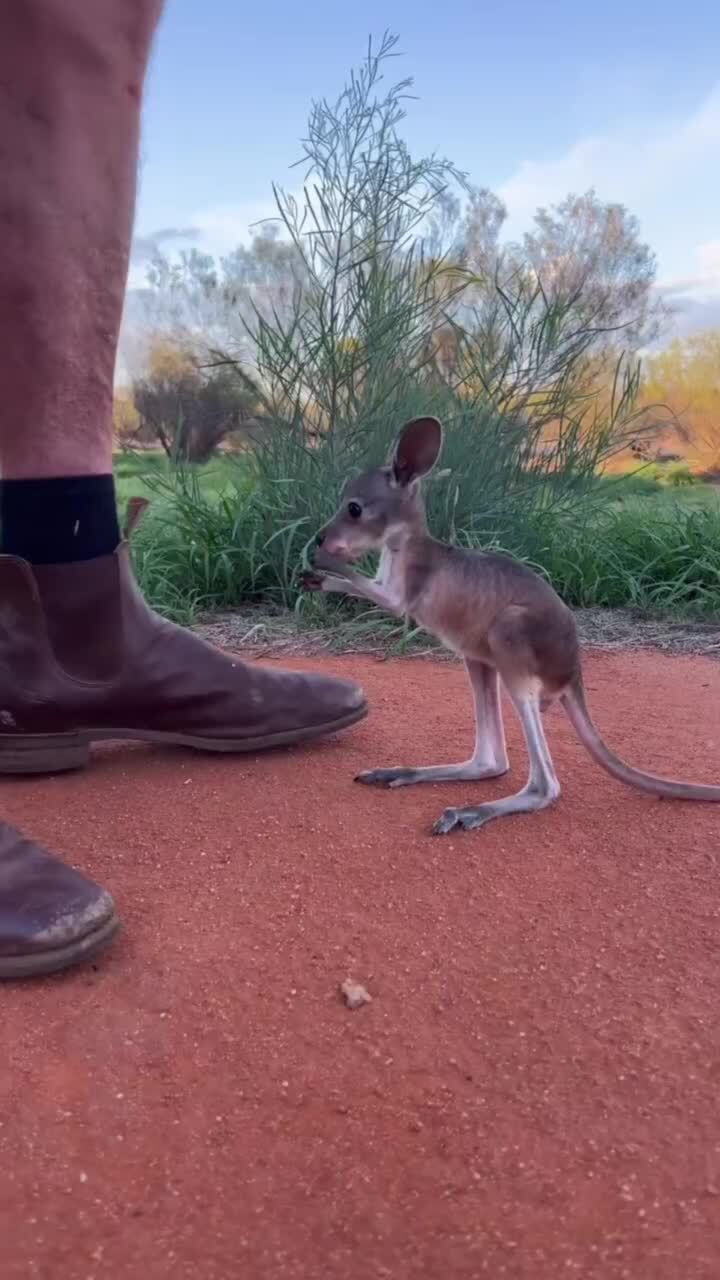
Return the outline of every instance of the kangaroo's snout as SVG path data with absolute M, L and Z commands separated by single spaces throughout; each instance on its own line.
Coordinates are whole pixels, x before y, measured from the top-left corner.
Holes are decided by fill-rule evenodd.
M 315 537 L 315 551 L 322 551 L 324 557 L 330 560 L 351 560 L 351 550 L 341 531 L 333 529 L 333 521 L 327 526 L 320 530 Z
M 322 543 L 323 550 L 330 556 L 339 559 L 351 559 L 351 551 L 346 541 L 338 536 L 324 536 Z

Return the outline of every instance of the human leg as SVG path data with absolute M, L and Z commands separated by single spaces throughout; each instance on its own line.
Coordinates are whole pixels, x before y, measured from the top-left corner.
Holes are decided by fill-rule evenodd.
M 0 323 L 5 341 L 0 349 L 0 513 L 4 553 L 0 558 L 0 772 L 42 772 L 85 764 L 89 742 L 97 738 L 131 736 L 221 751 L 255 750 L 325 734 L 354 723 L 368 712 L 362 691 L 349 682 L 255 668 L 205 645 L 200 639 L 159 619 L 145 604 L 135 584 L 126 547 L 117 530 L 112 481 L 112 383 L 133 218 L 142 90 L 159 0 L 7 0 L 0 51 L 0 136 L 2 252 L 0 259 Z M 0 949 L 14 913 L 24 912 L 29 886 L 21 858 L 12 858 L 0 887 Z

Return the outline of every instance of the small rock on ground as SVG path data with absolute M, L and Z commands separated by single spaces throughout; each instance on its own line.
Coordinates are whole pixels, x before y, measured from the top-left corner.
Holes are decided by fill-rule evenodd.
M 364 986 L 355 982 L 348 978 L 341 984 L 340 989 L 342 996 L 347 1007 L 352 1010 L 356 1010 L 366 1004 L 371 1002 L 372 998 Z

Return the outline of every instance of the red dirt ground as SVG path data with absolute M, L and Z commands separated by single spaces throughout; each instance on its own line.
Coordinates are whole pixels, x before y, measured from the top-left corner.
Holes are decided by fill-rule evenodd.
M 719 808 L 654 801 L 617 785 L 592 765 L 557 709 L 547 719 L 564 793 L 555 811 L 503 820 L 482 831 L 437 839 L 428 830 L 444 805 L 507 792 L 508 782 L 381 791 L 352 785 L 360 767 L 462 758 L 472 733 L 462 670 L 446 664 L 345 659 L 321 665 L 360 677 L 371 697 L 371 718 L 337 740 L 283 754 L 221 759 L 122 746 L 101 750 L 91 773 L 3 785 L 3 816 L 66 854 L 113 890 L 127 927 L 99 965 L 54 980 L 2 987 L 4 1061 L 0 1067 L 0 1248 L 2 1280 L 339 1280 L 612 1279 L 716 1280 L 720 1272 Z M 720 775 L 720 663 L 625 652 L 587 660 L 588 696 L 608 741 L 639 765 L 711 781 Z M 337 985 L 348 975 L 370 988 L 374 1002 L 352 1013 L 338 1000 Z M 526 769 L 516 723 L 508 717 L 514 784 Z

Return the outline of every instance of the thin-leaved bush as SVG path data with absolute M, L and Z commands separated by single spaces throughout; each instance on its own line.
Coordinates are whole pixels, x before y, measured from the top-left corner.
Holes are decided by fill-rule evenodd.
M 296 282 L 291 306 L 257 308 L 247 323 L 254 357 L 250 366 L 215 348 L 212 360 L 229 366 L 256 390 L 272 428 L 219 494 L 206 492 L 193 470 L 182 467 L 171 481 L 161 475 L 152 481 L 161 499 L 137 545 L 138 567 L 155 600 L 175 614 L 262 600 L 337 617 L 338 610 L 367 616 L 359 603 L 312 601 L 298 595 L 298 575 L 318 529 L 334 511 L 349 473 L 383 461 L 400 426 L 416 414 L 436 414 L 444 422 L 445 442 L 440 468 L 425 486 L 431 527 L 435 535 L 469 545 L 500 546 L 540 565 L 581 603 L 596 572 L 560 555 L 569 538 L 589 529 L 614 500 L 607 486 L 596 484 L 598 469 L 639 428 L 635 405 L 639 370 L 619 356 L 611 378 L 595 356 L 599 332 L 575 299 L 546 295 L 541 279 L 509 260 L 496 264 L 490 277 L 426 250 L 426 227 L 444 193 L 466 181 L 449 160 L 432 155 L 414 159 L 399 132 L 411 81 L 385 85 L 384 74 L 396 51 L 395 37 L 387 36 L 354 73 L 337 101 L 313 103 L 303 145 L 301 198 L 275 188 L 278 217 L 295 252 Z M 634 564 L 625 588 L 650 603 L 657 585 Z M 609 515 L 616 547 L 622 543 L 619 516 Z

